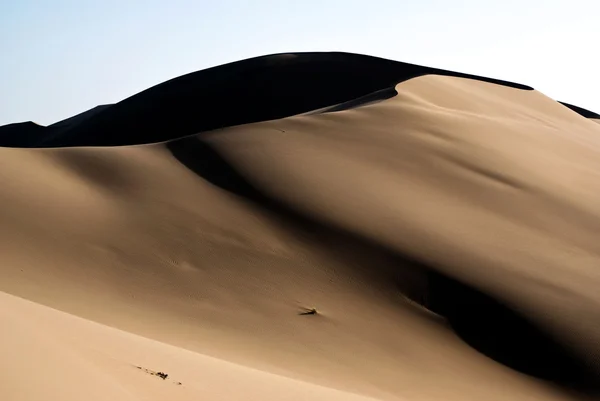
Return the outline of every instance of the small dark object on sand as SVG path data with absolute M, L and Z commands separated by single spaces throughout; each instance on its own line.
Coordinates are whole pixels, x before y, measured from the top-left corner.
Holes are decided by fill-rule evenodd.
M 160 377 L 164 380 L 168 377 L 168 374 L 162 372 L 159 372 L 155 374 Z
M 316 315 L 318 313 L 316 309 L 317 308 L 309 308 L 311 309 L 306 309 L 299 313 L 299 315 Z

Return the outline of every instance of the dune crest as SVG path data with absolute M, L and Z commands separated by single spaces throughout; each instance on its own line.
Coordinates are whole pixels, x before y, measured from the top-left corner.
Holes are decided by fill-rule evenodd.
M 218 66 L 178 77 L 157 85 L 112 105 L 100 106 L 34 132 L 24 125 L 18 133 L 14 132 L 4 140 L 4 127 L 0 127 L 0 146 L 25 147 L 112 146 L 144 144 L 166 141 L 215 129 L 291 116 L 353 101 L 379 91 L 392 90 L 396 84 L 422 75 L 433 74 L 464 77 L 527 90 L 531 87 L 516 83 L 356 54 L 337 52 L 310 52 L 267 55 Z

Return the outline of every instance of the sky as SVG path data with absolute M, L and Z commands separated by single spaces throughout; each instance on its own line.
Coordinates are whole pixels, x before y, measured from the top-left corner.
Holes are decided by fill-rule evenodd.
M 30 120 L 45 126 L 101 104 L 114 103 L 150 87 L 180 75 L 237 60 L 273 53 L 307 51 L 342 51 L 372 55 L 406 62 L 512 81 L 532 86 L 549 96 L 600 113 L 600 56 L 597 46 L 600 35 L 600 0 L 594 0 L 303 0 L 191 0 L 110 0 L 98 1 L 76 0 L 0 0 L 0 125 Z

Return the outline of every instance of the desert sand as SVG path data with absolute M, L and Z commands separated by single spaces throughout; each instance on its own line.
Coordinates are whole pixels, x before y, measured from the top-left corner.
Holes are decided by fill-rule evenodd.
M 0 147 L 0 243 L 2 247 L 0 291 L 0 399 L 20 401 L 47 400 L 492 400 L 600 400 L 592 384 L 600 382 L 600 251 L 595 236 L 600 230 L 600 125 L 535 90 L 463 77 L 428 73 L 406 79 L 376 95 L 361 94 L 359 101 L 348 99 L 281 118 L 220 128 L 161 142 L 123 146 Z M 513 314 L 535 328 L 525 331 Z

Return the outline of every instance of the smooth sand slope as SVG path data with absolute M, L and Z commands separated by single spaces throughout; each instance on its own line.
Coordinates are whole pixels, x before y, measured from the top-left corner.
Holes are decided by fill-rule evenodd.
M 3 400 L 36 400 L 51 399 L 67 401 L 92 400 L 228 400 L 263 400 L 267 399 L 368 401 L 373 399 L 342 392 L 235 365 L 105 326 L 2 293 L 0 315 L 5 323 L 0 351 L 3 357 L 0 367 Z M 164 379 L 156 374 L 168 372 Z M 149 367 L 158 367 L 162 371 L 154 370 Z
M 107 148 L 0 149 L 0 241 L 2 248 L 0 295 L 2 371 L 1 399 L 222 400 L 328 400 L 562 400 L 599 399 L 586 386 L 597 379 L 600 344 L 600 251 L 595 238 L 600 229 L 600 126 L 540 93 L 463 78 L 426 75 L 396 85 L 397 96 L 335 113 L 311 114 L 228 128 L 155 145 Z M 134 366 L 170 373 L 165 381 Z M 516 324 L 515 312 L 537 331 Z M 567 384 L 588 392 L 588 396 L 567 389 Z M 505 309 L 483 308 L 494 300 Z M 420 303 L 446 316 L 448 320 L 416 304 Z M 546 377 L 541 380 L 512 368 Z M 463 287 L 443 283 L 457 279 Z M 317 315 L 301 314 L 316 307 Z

